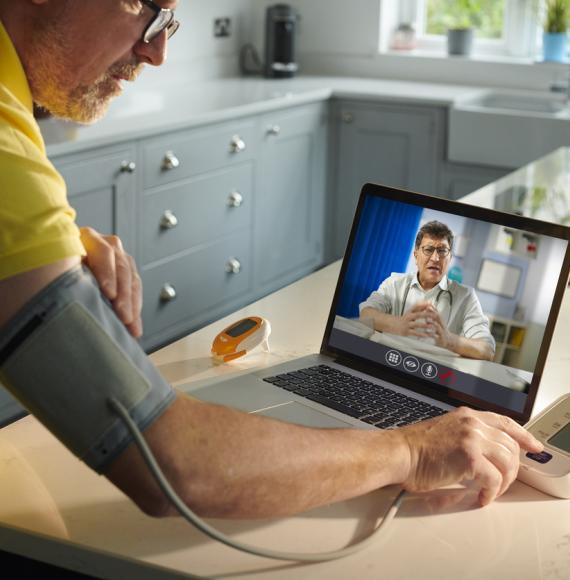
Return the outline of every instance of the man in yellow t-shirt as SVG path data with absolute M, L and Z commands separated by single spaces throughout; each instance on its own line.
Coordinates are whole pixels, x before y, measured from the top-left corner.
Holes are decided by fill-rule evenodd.
M 145 64 L 160 66 L 166 58 L 167 40 L 179 27 L 174 16 L 176 0 L 0 0 L 0 232 L 0 337 L 10 322 L 33 297 L 62 275 L 77 267 L 84 253 L 101 286 L 109 283 L 117 312 L 135 335 L 139 332 L 133 311 L 138 315 L 136 270 L 115 237 L 105 240 L 89 229 L 81 234 L 74 225 L 74 214 L 67 204 L 63 182 L 47 160 L 41 136 L 32 116 L 33 101 L 58 116 L 82 122 L 92 122 L 103 114 L 111 98 L 120 94 L 122 82 L 134 80 Z M 203 403 L 179 393 L 145 430 L 145 436 L 165 474 L 184 501 L 202 515 L 253 518 L 290 514 L 369 492 L 384 485 L 399 483 L 409 490 L 427 490 L 473 478 L 480 486 L 480 503 L 487 504 L 506 491 L 517 475 L 520 447 L 538 453 L 540 444 L 510 418 L 462 409 L 430 421 L 392 431 L 330 430 L 310 429 Z M 136 446 L 132 442 L 104 468 L 104 475 L 150 515 L 161 516 L 175 514 L 150 474 Z M 81 397 L 81 383 L 68 396 Z M 121 312 L 121 301 L 129 303 L 131 312 Z

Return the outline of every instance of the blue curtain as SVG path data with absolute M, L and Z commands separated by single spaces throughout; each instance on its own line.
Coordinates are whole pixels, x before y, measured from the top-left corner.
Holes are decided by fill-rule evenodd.
M 339 315 L 350 318 L 359 317 L 358 305 L 363 301 L 393 272 L 405 272 L 411 252 L 412 253 L 423 209 L 417 206 L 370 196 L 366 199 L 342 290 L 337 311 Z

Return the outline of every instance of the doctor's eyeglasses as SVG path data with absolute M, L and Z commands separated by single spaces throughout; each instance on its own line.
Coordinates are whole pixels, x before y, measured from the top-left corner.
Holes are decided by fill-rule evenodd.
M 153 0 L 139 0 L 143 5 L 148 7 L 154 11 L 155 15 L 145 30 L 142 37 L 142 41 L 146 44 L 151 42 L 166 29 L 167 34 L 167 38 L 171 38 L 178 29 L 180 25 L 179 21 L 174 18 L 174 11 L 170 9 L 165 9 L 160 7 Z
M 421 250 L 424 256 L 428 257 L 432 256 L 435 251 L 440 258 L 445 258 L 450 255 L 451 251 L 450 248 L 443 246 L 439 247 L 429 246 L 421 246 Z

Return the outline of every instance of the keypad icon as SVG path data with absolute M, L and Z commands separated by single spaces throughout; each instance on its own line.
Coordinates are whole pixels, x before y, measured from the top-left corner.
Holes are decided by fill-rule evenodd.
M 391 350 L 386 355 L 386 360 L 389 365 L 394 366 L 399 366 L 402 362 L 402 357 L 401 353 L 397 351 Z

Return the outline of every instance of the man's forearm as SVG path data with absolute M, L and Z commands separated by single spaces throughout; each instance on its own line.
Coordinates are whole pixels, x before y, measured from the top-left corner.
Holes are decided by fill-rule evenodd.
M 363 309 L 360 315 L 360 319 L 373 319 L 374 330 L 396 334 L 400 334 L 400 329 L 398 325 L 399 317 L 398 317 L 384 313 L 372 307 L 368 307 Z
M 452 335 L 451 343 L 448 348 L 460 355 L 468 358 L 492 361 L 494 357 L 494 351 L 488 343 L 482 340 L 463 337 L 456 335 Z
M 197 401 L 180 395 L 175 403 L 145 434 L 168 478 L 187 505 L 203 516 L 234 518 L 257 518 L 290 515 L 322 505 L 360 495 L 386 485 L 403 481 L 409 467 L 406 462 L 409 455 L 402 438 L 392 431 L 365 431 L 349 429 L 322 430 L 305 428 Z M 136 449 L 132 445 L 112 465 L 106 475 L 144 510 L 154 515 L 165 516 L 178 514 L 164 499 L 152 480 Z

